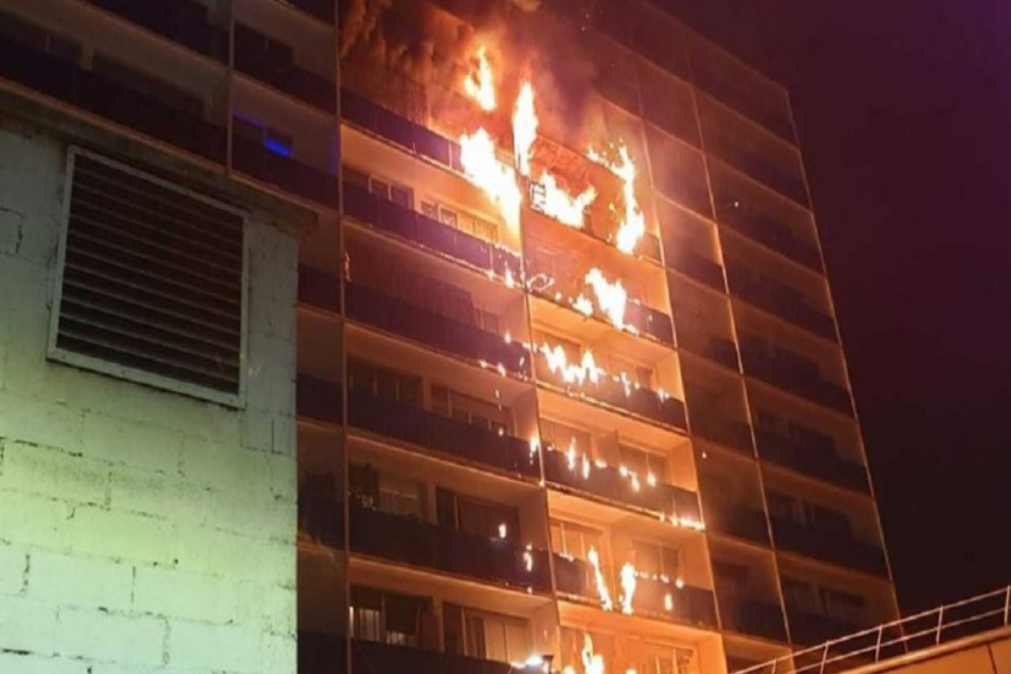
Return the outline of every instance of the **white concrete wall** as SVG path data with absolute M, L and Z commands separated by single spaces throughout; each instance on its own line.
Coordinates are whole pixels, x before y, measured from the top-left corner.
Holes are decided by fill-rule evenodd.
M 0 673 L 109 674 L 159 672 L 294 672 L 296 665 L 296 481 L 294 407 L 294 303 L 297 281 L 296 241 L 266 223 L 250 223 L 250 293 L 248 406 L 239 411 L 46 361 L 49 304 L 65 180 L 66 147 L 54 139 L 0 119 Z

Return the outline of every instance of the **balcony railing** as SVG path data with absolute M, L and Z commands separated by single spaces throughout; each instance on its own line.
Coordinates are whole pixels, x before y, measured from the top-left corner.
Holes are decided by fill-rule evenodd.
M 298 299 L 300 303 L 335 313 L 340 313 L 340 299 L 341 280 L 339 275 L 326 272 L 307 265 L 299 265 L 298 272 Z
M 769 532 L 765 513 L 761 510 L 742 505 L 724 502 L 710 502 L 705 505 L 706 513 L 706 524 L 708 529 L 726 535 L 748 540 L 765 546 L 769 546 Z
M 659 483 L 654 486 L 648 484 L 645 476 L 637 476 L 638 488 L 634 487 L 630 476 L 622 474 L 621 469 L 608 466 L 602 467 L 592 464 L 585 478 L 580 462 L 570 467 L 568 457 L 564 451 L 558 451 L 548 445 L 543 453 L 545 479 L 549 482 L 635 508 L 700 523 L 702 520 L 698 494 L 672 485 Z
M 359 674 L 389 674 L 407 672 L 414 674 L 509 674 L 515 671 L 509 663 L 505 663 L 400 646 L 360 640 L 351 640 L 351 658 L 353 671 Z
M 265 147 L 263 143 L 238 134 L 233 134 L 233 165 L 236 170 L 258 180 L 332 209 L 338 209 L 338 182 L 336 176 L 328 172 L 309 166 L 292 157 L 284 156 Z
M 380 293 L 361 285 L 347 284 L 345 290 L 346 314 L 349 318 L 459 357 L 474 363 L 485 363 L 494 367 L 502 366 L 506 372 L 529 378 L 531 369 L 529 352 L 520 344 L 513 342 L 506 342 L 503 337 L 457 321 L 420 307 Z
M 467 234 L 408 208 L 399 205 L 370 193 L 365 187 L 345 181 L 344 186 L 344 214 L 406 240 L 464 262 L 486 272 L 491 272 L 500 277 L 513 277 L 518 283 L 521 278 L 521 264 L 517 255 L 481 239 Z
M 360 505 L 355 497 L 349 500 L 350 518 L 350 546 L 354 552 L 391 561 L 512 587 L 525 591 L 529 588 L 539 592 L 549 592 L 551 585 L 547 553 L 539 550 L 526 550 L 505 539 L 491 539 L 433 525 L 413 518 L 394 515 Z
M 669 621 L 686 623 L 708 629 L 717 629 L 715 601 L 712 591 L 689 585 L 678 589 L 672 580 L 668 582 L 639 577 L 632 604 L 634 614 Z M 554 559 L 556 586 L 559 593 L 591 603 L 600 602 L 591 566 L 583 560 L 573 559 L 555 554 Z M 618 601 L 613 589 L 621 587 L 613 582 L 619 575 L 613 572 L 606 580 L 612 591 L 612 600 Z
M 697 281 L 714 289 L 721 293 L 726 291 L 726 287 L 722 265 L 685 249 L 678 249 L 677 252 L 668 252 L 667 265 Z
M 698 329 L 678 329 L 678 347 L 696 355 L 700 356 L 735 371 L 739 371 L 739 363 L 737 349 L 731 340 L 714 335 L 708 335 Z
M 848 530 L 840 531 L 832 531 L 811 527 L 803 526 L 792 521 L 773 517 L 771 520 L 777 548 L 798 553 L 887 578 L 888 571 L 884 553 L 880 547 L 856 539 Z
M 380 435 L 398 440 L 469 463 L 475 463 L 531 478 L 540 478 L 540 469 L 537 455 L 531 452 L 528 442 L 430 412 L 420 408 L 384 399 L 363 391 L 350 389 L 348 404 L 349 425 Z
M 705 409 L 699 410 L 691 409 L 689 396 L 689 403 L 691 418 L 691 430 L 693 434 L 722 446 L 736 450 L 748 456 L 753 456 L 753 444 L 750 424 Z
M 763 459 L 845 488 L 865 493 L 870 491 L 867 474 L 863 465 L 849 461 L 838 456 L 830 439 L 827 444 L 813 441 L 809 442 L 800 441 L 785 437 L 759 428 L 756 432 L 759 456 Z
M 269 85 L 325 112 L 336 114 L 337 90 L 335 83 L 296 65 L 293 59 L 292 47 L 272 39 L 238 22 L 235 26 L 235 42 L 234 49 L 235 67 L 241 72 Z
M 627 391 L 624 385 L 606 376 L 601 376 L 596 384 L 587 380 L 583 385 L 567 383 L 561 373 L 553 373 L 543 353 L 538 352 L 536 359 L 537 365 L 536 369 L 538 378 L 557 387 L 624 411 L 662 425 L 686 430 L 687 424 L 684 405 L 681 401 L 671 397 L 662 398 L 655 392 L 649 389 L 630 387 Z
M 82 70 L 72 61 L 38 51 L 31 46 L 0 36 L 0 76 L 34 90 L 205 158 L 223 164 L 225 160 L 227 135 L 224 129 L 187 111 L 171 106 L 96 73 Z
M 825 406 L 848 415 L 853 415 L 851 399 L 847 390 L 822 378 L 816 364 L 800 356 L 783 354 L 779 349 L 776 356 L 769 356 L 761 341 L 746 335 L 741 336 L 741 352 L 746 374 Z
M 788 642 L 782 608 L 776 604 L 757 600 L 732 597 L 725 597 L 720 599 L 720 615 L 723 628 L 766 639 L 783 643 Z
M 172 41 L 179 43 L 197 52 L 222 62 L 227 62 L 229 37 L 226 29 L 211 23 L 208 19 L 208 9 L 206 5 L 190 0 L 182 0 L 175 2 L 139 3 L 134 0 L 86 0 L 89 2 Z
M 299 372 L 296 384 L 296 399 L 297 413 L 300 418 L 337 425 L 341 425 L 343 420 L 342 402 L 343 398 L 343 383 L 331 381 Z
M 746 271 L 744 263 L 729 258 L 727 266 L 728 280 L 731 292 L 748 302 L 781 318 L 788 322 L 835 342 L 837 338 L 835 322 L 831 317 L 810 306 L 799 292 L 786 285 L 763 276 L 757 276 Z

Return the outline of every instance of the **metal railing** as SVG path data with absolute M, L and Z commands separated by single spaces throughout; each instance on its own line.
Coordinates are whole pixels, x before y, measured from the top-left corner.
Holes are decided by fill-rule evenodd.
M 825 674 L 851 667 L 866 666 L 899 656 L 911 654 L 946 643 L 1010 625 L 1011 605 L 1011 585 L 1004 588 L 946 605 L 835 639 L 761 664 L 735 671 L 734 674 Z

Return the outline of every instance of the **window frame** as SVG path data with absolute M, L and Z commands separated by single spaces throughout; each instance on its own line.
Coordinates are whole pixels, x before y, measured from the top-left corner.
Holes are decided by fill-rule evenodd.
M 50 291 L 50 312 L 46 352 L 47 360 L 152 388 L 226 406 L 235 409 L 245 409 L 247 403 L 248 371 L 250 279 L 249 275 L 250 237 L 248 232 L 250 219 L 248 212 L 145 171 L 76 146 L 69 146 L 65 165 L 57 255 Z M 227 393 L 152 372 L 57 347 L 63 295 L 64 277 L 76 161 L 79 156 L 102 164 L 237 216 L 242 220 L 242 263 L 238 391 L 234 393 Z

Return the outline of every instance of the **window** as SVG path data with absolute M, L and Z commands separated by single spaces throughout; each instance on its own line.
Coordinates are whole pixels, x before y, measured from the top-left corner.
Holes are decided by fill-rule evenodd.
M 785 601 L 788 607 L 801 612 L 816 614 L 821 614 L 817 596 L 812 586 L 804 582 L 792 579 L 784 578 L 782 587 Z
M 823 587 L 819 588 L 824 615 L 836 619 L 857 623 L 861 621 L 865 603 L 862 597 L 846 592 Z
M 638 384 L 640 387 L 653 390 L 654 386 L 653 384 L 654 374 L 652 368 L 636 364 L 631 361 L 615 355 L 610 355 L 611 374 L 616 375 L 623 373 L 627 375 L 633 383 Z
M 475 307 L 474 311 L 475 315 L 475 324 L 484 331 L 494 334 L 499 334 L 500 326 L 499 317 L 494 313 Z
M 503 538 L 514 541 L 519 539 L 519 516 L 517 510 L 511 507 L 460 495 L 440 487 L 437 491 L 437 500 L 438 518 L 440 526 L 487 538 Z
M 639 478 L 644 480 L 649 475 L 653 475 L 658 482 L 666 482 L 666 458 L 660 455 L 624 445 L 620 445 L 619 449 L 622 462 L 624 466 L 635 473 Z
M 530 655 L 530 647 L 529 628 L 525 621 L 504 616 L 472 611 L 464 609 L 465 654 L 471 657 L 508 663 L 525 661 Z
M 694 650 L 687 648 L 683 648 L 647 643 L 638 646 L 630 656 L 635 667 L 631 668 L 639 674 L 694 674 L 698 670 L 694 665 Z
M 48 350 L 50 359 L 237 407 L 242 405 L 244 392 L 242 371 L 245 349 L 246 266 L 243 215 L 232 208 L 116 162 L 74 148 L 68 162 L 67 216 L 61 238 Z
M 570 447 L 575 447 L 577 451 L 588 453 L 592 452 L 592 442 L 590 433 L 572 427 L 555 421 L 545 419 L 540 422 L 542 438 L 545 445 L 551 445 L 561 450 L 566 450 Z
M 350 624 L 352 637 L 356 639 L 413 647 L 419 646 L 423 620 L 432 613 L 431 601 L 427 598 L 401 594 L 360 586 L 352 585 L 351 590 Z
M 593 548 L 598 551 L 602 558 L 604 553 L 602 544 L 603 536 L 601 532 L 575 524 L 554 520 L 551 524 L 552 547 L 556 553 L 582 560 L 587 560 L 589 549 Z
M 262 121 L 249 116 L 236 113 L 234 117 L 234 131 L 236 135 L 256 142 L 271 152 L 288 158 L 293 157 L 293 138 Z
M 405 208 L 412 208 L 413 200 L 412 190 L 408 187 L 394 182 L 372 176 L 368 177 L 368 188 L 371 193 L 392 202 Z
M 511 414 L 510 409 L 450 390 L 440 385 L 432 385 L 432 411 L 470 425 L 477 426 L 501 435 L 509 433 Z
M 635 556 L 635 567 L 641 572 L 653 575 L 663 575 L 669 578 L 676 578 L 680 576 L 682 567 L 680 550 L 660 545 L 648 541 L 634 540 L 631 545 Z
M 387 474 L 380 474 L 379 481 L 379 509 L 384 512 L 403 517 L 413 517 L 423 521 L 425 517 L 425 501 L 424 496 L 425 488 L 423 483 Z
M 421 205 L 422 214 L 445 225 L 467 234 L 487 241 L 494 242 L 498 240 L 498 229 L 494 224 L 457 211 L 446 206 L 431 200 L 422 200 Z
M 348 357 L 349 388 L 356 391 L 363 391 L 387 400 L 420 407 L 422 383 L 420 378 L 396 372 L 354 357 Z

